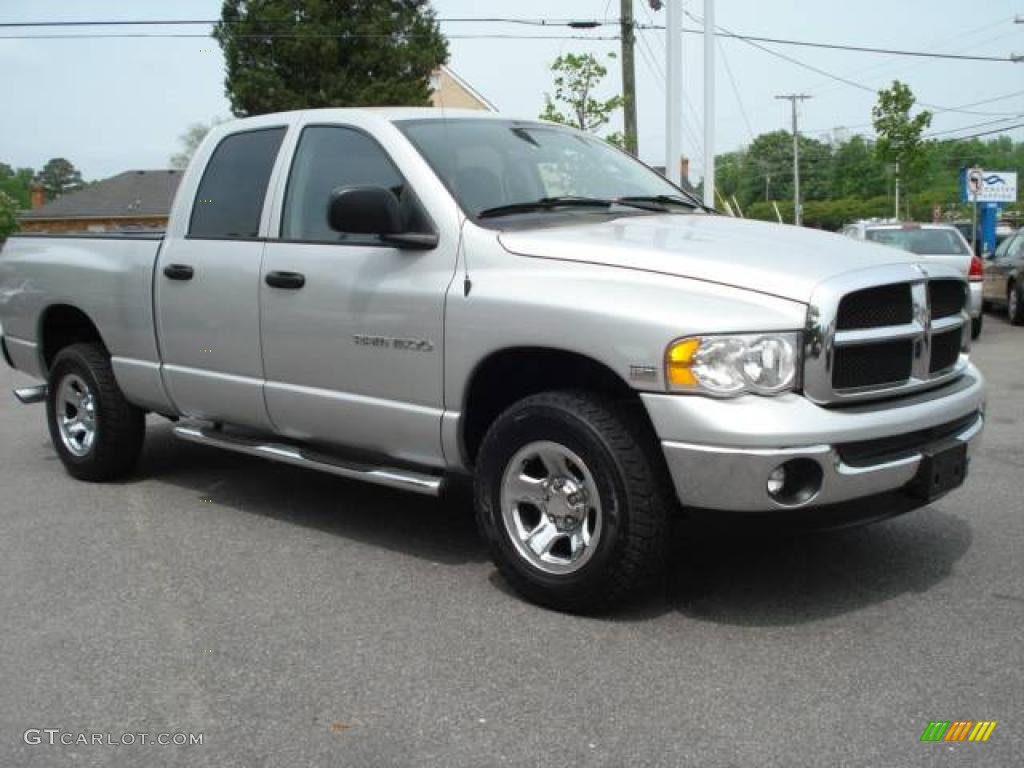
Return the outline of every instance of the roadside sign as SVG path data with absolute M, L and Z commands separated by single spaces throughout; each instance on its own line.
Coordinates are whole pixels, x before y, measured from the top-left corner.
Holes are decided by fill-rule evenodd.
M 980 168 L 961 169 L 961 202 L 997 203 L 1016 202 L 1017 198 L 1017 172 L 984 170 Z

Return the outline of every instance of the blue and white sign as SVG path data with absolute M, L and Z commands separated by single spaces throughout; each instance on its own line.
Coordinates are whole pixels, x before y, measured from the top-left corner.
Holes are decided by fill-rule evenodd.
M 961 200 L 965 202 L 996 203 L 1017 202 L 1017 173 L 982 170 L 978 168 L 963 168 L 960 174 L 960 182 Z

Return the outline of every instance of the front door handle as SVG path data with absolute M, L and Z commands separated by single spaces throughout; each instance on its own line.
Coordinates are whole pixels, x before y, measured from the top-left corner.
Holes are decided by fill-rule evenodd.
M 194 270 L 191 266 L 179 264 L 170 264 L 165 267 L 163 272 L 166 277 L 173 280 L 187 281 L 192 279 L 194 275 Z
M 265 277 L 265 281 L 269 286 L 284 289 L 296 290 L 302 288 L 305 283 L 305 276 L 299 273 L 282 271 L 271 271 Z

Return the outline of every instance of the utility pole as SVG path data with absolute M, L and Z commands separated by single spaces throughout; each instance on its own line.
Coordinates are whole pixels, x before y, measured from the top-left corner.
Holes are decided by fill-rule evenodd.
M 715 45 L 714 0 L 704 0 L 704 145 L 704 205 L 711 208 L 715 207 L 715 154 L 714 145 L 715 123 L 714 115 L 715 93 Z
M 895 165 L 894 185 L 895 183 L 895 218 L 898 222 L 900 219 L 900 185 L 899 164 L 898 161 Z
M 667 14 L 666 19 L 666 48 L 667 54 L 666 77 L 666 176 L 673 184 L 681 185 L 681 166 L 682 146 L 681 142 L 682 108 L 682 0 L 665 0 Z
M 633 11 L 633 0 L 620 0 L 621 47 L 625 144 L 627 151 L 634 155 L 638 154 L 635 64 L 634 56 L 635 52 L 635 25 Z
M 808 94 L 790 94 L 776 95 L 775 99 L 782 99 L 791 101 L 792 115 L 793 156 L 794 190 L 794 225 L 802 226 L 802 216 L 800 190 L 798 130 L 798 119 L 797 102 L 812 98 Z

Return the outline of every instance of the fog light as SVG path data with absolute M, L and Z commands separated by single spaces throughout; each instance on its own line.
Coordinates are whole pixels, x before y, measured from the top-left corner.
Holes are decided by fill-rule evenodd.
M 804 457 L 790 460 L 774 468 L 768 477 L 766 485 L 768 494 L 776 503 L 789 507 L 801 506 L 812 500 L 821 490 L 823 479 L 822 467 L 815 461 Z

